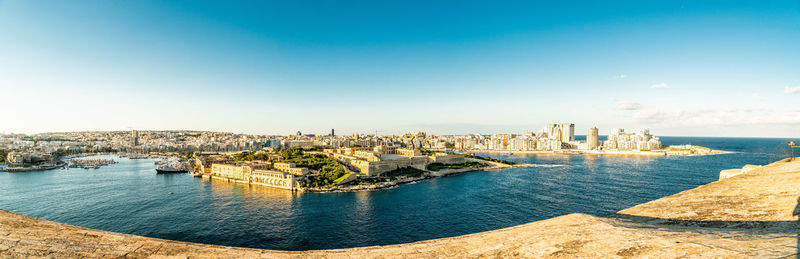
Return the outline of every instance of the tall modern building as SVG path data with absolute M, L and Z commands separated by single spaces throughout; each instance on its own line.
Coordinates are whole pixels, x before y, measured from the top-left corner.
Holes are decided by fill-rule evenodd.
M 587 139 L 588 149 L 590 150 L 597 149 L 599 146 L 599 137 L 598 128 L 594 127 L 593 127 L 588 130 Z
M 560 125 L 561 136 L 560 138 L 562 142 L 569 142 L 574 141 L 574 124 L 572 123 L 563 123 L 561 124 Z
M 560 141 L 561 132 L 560 134 L 559 128 L 557 124 L 547 124 L 541 131 L 541 133 L 545 136 L 549 138 L 555 139 L 559 139 Z
M 130 143 L 131 141 L 131 146 L 136 147 L 134 146 L 138 146 L 138 132 L 135 130 L 131 130 L 131 138 Z
M 330 137 L 331 136 L 335 136 L 335 134 L 334 129 L 331 129 Z

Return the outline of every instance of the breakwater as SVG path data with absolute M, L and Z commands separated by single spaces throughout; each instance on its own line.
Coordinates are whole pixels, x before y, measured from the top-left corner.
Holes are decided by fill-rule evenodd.
M 114 164 L 118 162 L 112 159 L 98 158 L 85 158 L 83 159 L 73 159 L 69 161 L 69 168 L 80 168 L 89 169 L 91 168 L 96 169 L 102 166 Z

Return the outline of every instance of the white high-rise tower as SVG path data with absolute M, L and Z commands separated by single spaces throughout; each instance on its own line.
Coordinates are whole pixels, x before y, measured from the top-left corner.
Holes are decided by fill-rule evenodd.
M 593 127 L 588 130 L 587 139 L 588 149 L 590 150 L 597 149 L 599 146 L 599 132 L 598 128 L 594 127 Z

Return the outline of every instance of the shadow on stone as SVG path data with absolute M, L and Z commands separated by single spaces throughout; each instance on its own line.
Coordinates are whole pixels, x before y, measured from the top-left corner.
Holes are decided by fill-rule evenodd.
M 611 224 L 623 227 L 630 228 L 648 229 L 673 232 L 677 232 L 707 234 L 738 240 L 750 240 L 769 239 L 777 237 L 789 237 L 796 238 L 797 242 L 795 248 L 794 257 L 800 259 L 800 221 L 796 220 L 788 221 L 715 221 L 693 220 L 670 219 L 615 213 L 604 215 L 605 218 L 612 219 Z M 800 197 L 798 197 L 797 203 L 792 213 L 793 216 L 800 216 Z
M 800 216 L 800 197 L 798 197 L 798 202 L 796 206 L 793 211 L 792 215 L 795 216 Z M 800 259 L 800 234 L 798 234 L 797 237 L 797 253 L 795 257 L 796 258 Z M 800 217 L 797 219 L 800 220 Z

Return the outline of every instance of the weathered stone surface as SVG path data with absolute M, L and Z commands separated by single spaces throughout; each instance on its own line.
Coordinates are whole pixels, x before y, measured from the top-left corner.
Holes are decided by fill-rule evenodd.
M 669 219 L 707 221 L 756 221 L 760 222 L 773 221 L 796 222 L 798 218 L 793 213 L 798 204 L 798 199 L 800 195 L 800 160 L 793 162 L 777 162 L 767 166 L 753 169 L 746 173 L 696 188 L 620 211 L 619 214 L 624 214 Z
M 742 167 L 744 168 L 738 169 L 729 169 L 720 171 L 719 180 L 721 180 L 739 175 L 745 173 L 747 173 L 755 169 L 761 168 L 761 166 L 753 165 L 749 165 L 749 164 Z
M 0 258 L 35 257 L 73 258 L 78 257 L 105 258 L 131 257 L 150 258 L 288 258 L 493 258 L 497 257 L 574 258 L 675 258 L 679 257 L 708 258 L 793 257 L 797 254 L 799 226 L 795 215 L 800 189 L 800 161 L 791 163 L 783 162 L 755 169 L 749 172 L 627 209 L 611 215 L 599 217 L 582 214 L 572 214 L 504 229 L 462 236 L 395 245 L 294 252 L 228 247 L 173 241 L 94 230 L 37 219 L 0 210 Z

